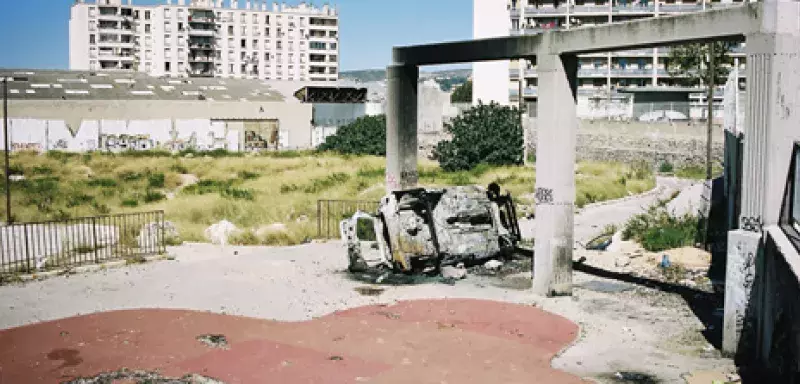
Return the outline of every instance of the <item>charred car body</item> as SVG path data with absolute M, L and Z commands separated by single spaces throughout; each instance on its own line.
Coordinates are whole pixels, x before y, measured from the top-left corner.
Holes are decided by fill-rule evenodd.
M 520 239 L 520 233 L 514 204 L 510 194 L 501 195 L 499 185 L 492 183 L 487 190 L 478 186 L 462 186 L 437 189 L 415 189 L 395 191 L 383 197 L 377 213 L 371 214 L 360 212 L 340 223 L 341 237 L 348 247 L 349 268 L 352 273 L 374 268 L 388 268 L 405 272 L 435 270 L 442 266 L 485 259 L 509 253 L 515 249 Z

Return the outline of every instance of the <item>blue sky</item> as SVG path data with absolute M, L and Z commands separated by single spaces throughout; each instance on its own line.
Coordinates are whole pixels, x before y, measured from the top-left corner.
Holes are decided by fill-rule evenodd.
M 381 68 L 386 66 L 390 60 L 392 46 L 471 38 L 472 32 L 472 0 L 341 0 L 330 3 L 337 5 L 340 13 L 340 57 L 342 70 Z M 0 36 L 5 36 L 0 42 L 0 68 L 68 69 L 68 31 L 69 9 L 74 0 L 0 0 Z M 167 0 L 134 0 L 134 4 L 163 4 Z M 320 6 L 324 1 L 316 0 L 310 2 Z M 288 0 L 288 4 L 297 4 L 300 0 Z

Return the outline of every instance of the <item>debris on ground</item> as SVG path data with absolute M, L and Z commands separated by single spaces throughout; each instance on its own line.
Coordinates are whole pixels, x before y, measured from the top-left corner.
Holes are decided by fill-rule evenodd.
M 229 237 L 238 232 L 239 230 L 234 224 L 227 220 L 223 220 L 218 223 L 212 225 L 207 228 L 204 233 L 205 237 L 213 244 L 218 245 L 227 245 Z
M 64 382 L 61 384 L 112 384 L 124 382 L 139 384 L 225 384 L 224 382 L 208 377 L 195 374 L 186 375 L 180 378 L 173 378 L 164 376 L 156 372 L 129 370 L 124 368 L 119 371 L 104 373 L 91 377 L 84 378 L 80 378 Z
M 213 348 L 220 348 L 227 349 L 228 345 L 227 339 L 224 335 L 218 334 L 208 334 L 204 335 L 197 336 L 197 340 L 206 345 Z
M 371 286 L 363 286 L 359 287 L 356 287 L 354 290 L 360 294 L 366 296 L 377 296 L 384 292 L 385 290 L 384 288 Z
M 483 264 L 483 266 L 486 270 L 493 271 L 494 271 L 502 267 L 503 263 L 504 262 L 494 259 L 490 260 Z
M 441 274 L 443 278 L 448 279 L 452 279 L 457 280 L 465 278 L 467 274 L 467 270 L 461 265 L 458 266 L 446 266 L 441 268 Z

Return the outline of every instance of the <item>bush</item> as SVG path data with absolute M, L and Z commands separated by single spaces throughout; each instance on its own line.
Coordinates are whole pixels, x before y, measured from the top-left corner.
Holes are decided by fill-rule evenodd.
M 239 178 L 246 180 L 256 179 L 260 177 L 260 174 L 257 173 L 244 170 L 245 171 L 241 171 L 237 174 Z
M 633 239 L 638 242 L 647 250 L 653 252 L 693 245 L 699 237 L 698 226 L 699 222 L 696 216 L 689 214 L 678 217 L 671 215 L 667 209 L 668 200 L 661 200 L 652 206 L 644 213 L 635 216 L 628 221 L 622 233 L 624 240 Z
M 666 161 L 660 164 L 659 168 L 659 172 L 664 173 L 671 173 L 674 171 L 674 167 L 670 162 Z
M 97 178 L 95 179 L 90 179 L 87 183 L 87 185 L 93 187 L 97 187 L 112 188 L 117 186 L 117 184 L 116 180 L 108 178 Z
M 469 170 L 482 163 L 490 165 L 518 165 L 523 163 L 523 131 L 521 126 L 519 109 L 502 106 L 496 103 L 488 104 L 480 104 L 468 110 L 445 125 L 445 129 L 453 138 L 449 141 L 443 141 L 438 144 L 434 152 L 435 157 L 439 160 L 441 168 L 446 171 Z
M 148 175 L 148 186 L 151 188 L 163 188 L 165 184 L 165 175 L 162 173 L 155 173 Z
M 219 193 L 224 197 L 234 199 L 247 200 L 252 201 L 255 199 L 254 195 L 254 191 L 251 189 L 243 189 L 231 187 L 223 189 Z
M 188 168 L 180 162 L 176 162 L 170 166 L 170 170 L 177 173 L 182 174 L 188 174 L 189 172 Z
M 343 154 L 372 155 L 381 156 L 385 156 L 386 152 L 386 120 L 385 115 L 380 115 L 376 116 L 367 116 L 361 117 L 350 124 L 340 127 L 335 135 L 327 137 L 325 142 L 318 147 L 318 151 L 331 151 Z
M 145 194 L 143 199 L 145 203 L 153 203 L 161 201 L 165 199 L 166 199 L 166 197 L 162 192 L 150 190 L 147 190 Z
M 451 95 L 451 103 L 472 103 L 472 81 L 468 79 L 468 81 L 454 89 L 453 93 Z

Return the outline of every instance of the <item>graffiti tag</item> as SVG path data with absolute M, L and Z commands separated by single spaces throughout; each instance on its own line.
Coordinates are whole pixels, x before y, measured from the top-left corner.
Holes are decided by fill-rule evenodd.
M 534 197 L 537 204 L 552 204 L 554 200 L 553 195 L 553 189 L 547 188 L 536 188 Z
M 741 217 L 741 228 L 746 231 L 755 232 L 763 232 L 763 224 L 760 216 L 756 217 Z
M 401 180 L 403 180 L 406 184 L 411 185 L 416 184 L 419 176 L 417 171 L 415 170 L 405 170 L 401 172 Z
M 11 143 L 12 151 L 41 151 L 43 146 L 39 143 Z

